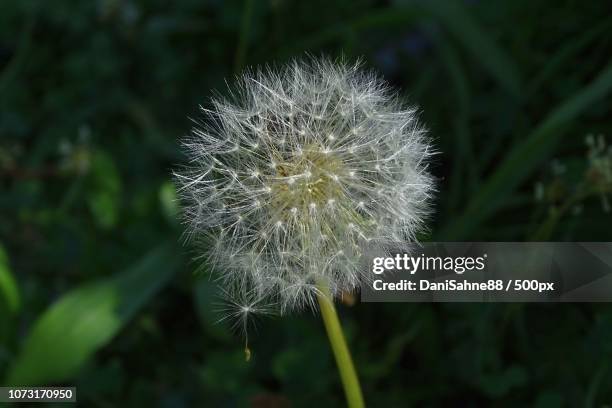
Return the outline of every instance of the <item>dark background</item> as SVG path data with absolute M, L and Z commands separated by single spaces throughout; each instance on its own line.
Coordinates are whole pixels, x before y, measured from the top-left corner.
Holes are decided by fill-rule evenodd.
M 328 1 L 251 0 L 246 2 L 189 0 L 5 1 L 0 2 L 0 247 L 0 380 L 6 384 L 75 385 L 82 406 L 254 406 L 259 407 L 342 406 L 345 400 L 320 318 L 310 313 L 260 320 L 257 331 L 250 331 L 251 362 L 244 362 L 243 339 L 221 323 L 216 287 L 205 274 L 196 274 L 195 250 L 183 246 L 170 170 L 184 160 L 177 140 L 190 130 L 199 104 L 206 104 L 213 91 L 226 92 L 226 84 L 242 67 L 283 61 L 309 53 L 359 58 L 398 87 L 409 103 L 418 105 L 440 152 L 432 168 L 440 184 L 435 213 L 423 240 L 491 241 L 556 240 L 610 241 L 612 237 L 609 197 L 612 186 L 612 153 L 596 150 L 598 135 L 611 136 L 612 42 L 612 9 L 607 1 Z M 612 403 L 612 308 L 604 304 L 359 304 L 338 306 L 369 406 L 603 407 Z

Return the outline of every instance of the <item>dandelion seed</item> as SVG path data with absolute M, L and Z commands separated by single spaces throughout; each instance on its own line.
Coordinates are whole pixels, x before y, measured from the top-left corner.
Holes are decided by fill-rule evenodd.
M 223 288 L 221 294 L 223 301 L 219 310 L 222 316 L 219 320 L 219 322 L 229 321 L 231 329 L 240 332 L 244 338 L 245 342 L 244 350 L 246 362 L 250 361 L 252 352 L 249 347 L 249 336 L 248 338 L 249 328 L 256 328 L 256 320 L 253 318 L 258 315 L 269 315 L 273 313 L 272 305 L 263 304 L 261 296 L 255 292 L 244 287 L 235 287 L 229 290 Z
M 282 311 L 291 311 L 316 304 L 314 288 L 318 281 L 327 282 L 332 297 L 353 291 L 368 272 L 361 269 L 359 260 L 364 250 L 413 241 L 423 226 L 435 188 L 427 167 L 432 151 L 426 131 L 419 122 L 414 108 L 406 107 L 384 81 L 356 65 L 313 59 L 306 61 L 297 61 L 278 69 L 263 69 L 245 74 L 234 87 L 230 99 L 213 101 L 213 108 L 204 112 L 205 117 L 184 143 L 190 164 L 176 173 L 176 179 L 184 206 L 184 218 L 189 236 L 215 240 L 213 245 L 206 244 L 208 260 L 224 286 L 243 288 L 228 294 L 233 305 L 228 312 L 246 329 L 245 319 L 260 311 L 254 305 L 273 303 Z M 250 301 L 244 302 L 245 292 Z

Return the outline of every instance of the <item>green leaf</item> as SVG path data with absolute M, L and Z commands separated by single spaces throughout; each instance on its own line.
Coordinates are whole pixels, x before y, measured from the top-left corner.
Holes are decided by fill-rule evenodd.
M 465 238 L 468 234 L 492 215 L 495 211 L 513 192 L 554 149 L 564 133 L 567 124 L 574 120 L 594 103 L 602 99 L 609 94 L 612 87 L 612 60 L 597 78 L 551 112 L 527 137 L 522 143 L 516 144 L 495 171 L 486 181 L 468 205 L 466 211 L 444 230 L 439 234 L 438 239 L 452 240 Z
M 15 331 L 15 326 L 16 318 L 21 308 L 21 298 L 18 286 L 10 268 L 8 257 L 2 245 L 0 245 L 0 363 L 4 363 L 4 358 L 3 354 L 5 354 L 4 346 L 11 337 Z
M 176 189 L 173 183 L 169 181 L 164 181 L 160 187 L 159 192 L 159 198 L 161 206 L 163 213 L 170 223 L 175 224 L 178 222 L 179 209 Z
M 453 177 L 450 181 L 448 206 L 450 211 L 458 207 L 462 197 L 471 191 L 476 183 L 477 177 L 475 166 L 465 166 L 464 163 L 473 163 L 475 159 L 473 143 L 469 128 L 470 92 L 468 82 L 459 58 L 451 44 L 434 30 L 429 30 L 430 35 L 436 45 L 436 49 L 447 72 L 456 101 L 454 105 L 455 113 L 452 120 L 454 133 L 453 141 L 457 156 L 453 160 Z
M 0 244 L 0 304 L 12 315 L 16 315 L 20 309 L 21 303 L 20 296 L 17 284 L 12 274 L 9 266 L 8 257 L 3 247 Z M 1 306 L 0 310 L 4 310 Z
M 582 32 L 577 36 L 569 38 L 563 42 L 562 47 L 549 58 L 546 64 L 530 82 L 526 88 L 528 96 L 535 95 L 541 89 L 542 85 L 551 79 L 561 68 L 566 68 L 577 55 L 583 50 L 593 45 L 592 43 L 602 38 L 602 34 L 609 32 L 612 28 L 612 19 L 608 18 L 601 23 L 589 28 Z
M 68 293 L 43 313 L 35 323 L 24 343 L 20 353 L 8 373 L 6 384 L 27 386 L 57 383 L 71 379 L 95 352 L 110 341 L 118 332 L 153 295 L 167 283 L 179 265 L 176 249 L 171 245 L 164 245 L 147 254 L 136 265 L 124 272 L 103 281 L 83 286 Z
M 121 181 L 119 172 L 111 156 L 99 150 L 94 153 L 92 160 L 91 181 L 91 189 L 88 195 L 88 204 L 96 222 L 102 229 L 110 229 L 116 225 L 119 217 L 119 206 L 121 194 Z

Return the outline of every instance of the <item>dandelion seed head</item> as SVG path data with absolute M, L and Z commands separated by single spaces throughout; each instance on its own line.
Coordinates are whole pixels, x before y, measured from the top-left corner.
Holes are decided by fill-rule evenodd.
M 204 117 L 184 143 L 190 162 L 174 175 L 183 204 L 188 236 L 205 237 L 209 262 L 225 286 L 242 288 L 259 303 L 266 299 L 278 305 L 282 312 L 311 307 L 315 301 L 317 282 L 326 282 L 334 296 L 354 290 L 367 272 L 360 265 L 361 254 L 367 249 L 414 241 L 424 226 L 435 184 L 427 166 L 433 152 L 426 131 L 419 121 L 414 108 L 406 107 L 384 81 L 374 74 L 354 65 L 322 59 L 311 59 L 306 61 L 297 61 L 280 68 L 268 68 L 246 73 L 234 85 L 228 98 L 212 100 L 212 109 L 203 109 Z M 239 316 L 254 313 L 251 303 L 236 301 Z

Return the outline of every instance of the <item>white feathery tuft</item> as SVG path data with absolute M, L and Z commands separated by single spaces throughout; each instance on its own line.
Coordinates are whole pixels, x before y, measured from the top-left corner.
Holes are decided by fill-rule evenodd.
M 416 108 L 406 108 L 383 80 L 355 65 L 323 59 L 311 59 L 306 61 L 295 61 L 285 67 L 248 72 L 241 77 L 229 97 L 212 100 L 212 110 L 202 108 L 205 117 L 184 142 L 190 161 L 174 175 L 183 204 L 188 236 L 204 238 L 208 260 L 226 288 L 235 288 L 237 306 L 243 293 L 249 293 L 249 304 L 259 304 L 264 300 L 279 306 L 281 313 L 315 306 L 318 283 L 325 282 L 334 296 L 355 289 L 366 274 L 361 265 L 365 250 L 415 241 L 415 236 L 424 226 L 434 188 L 433 178 L 428 171 L 428 160 L 433 153 L 426 131 L 418 121 Z

